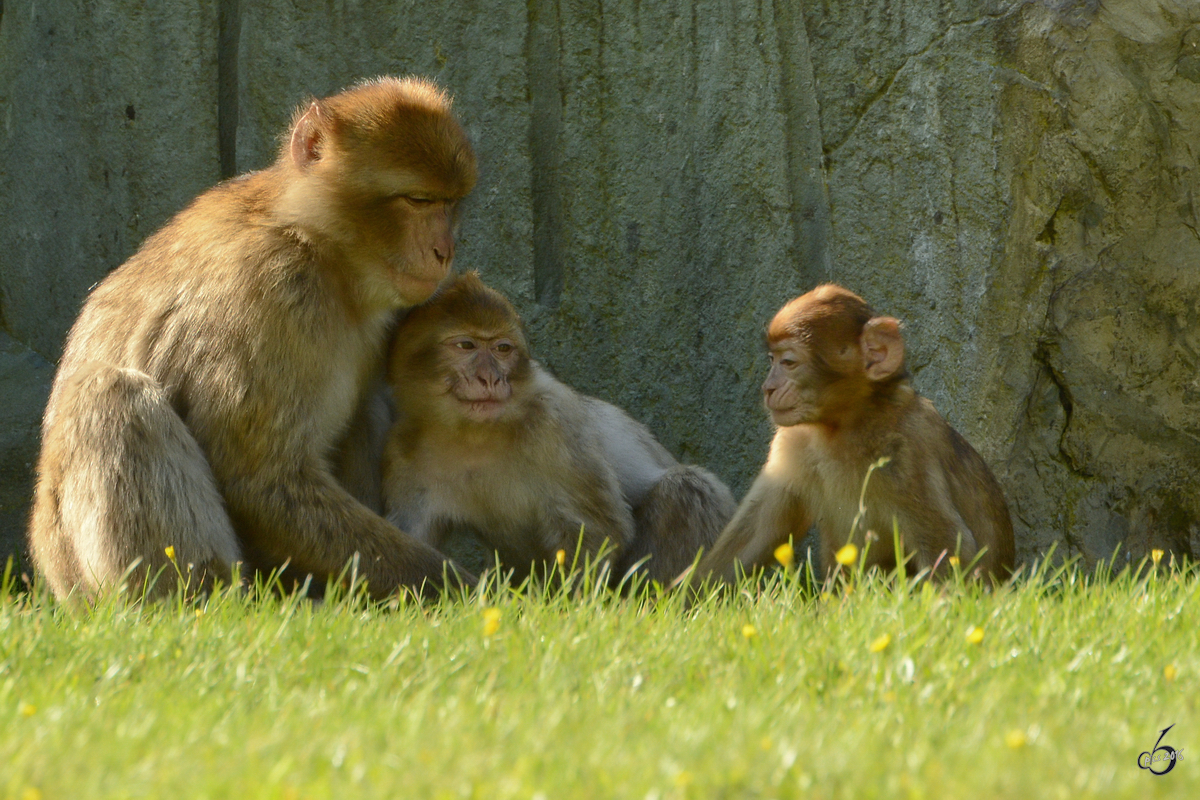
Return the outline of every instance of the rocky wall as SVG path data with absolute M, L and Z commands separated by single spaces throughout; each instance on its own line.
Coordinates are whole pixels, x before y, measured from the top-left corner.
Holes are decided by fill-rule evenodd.
M 381 0 L 141 3 L 123 0 L 68 5 L 6 0 L 0 6 L 0 552 L 16 548 L 27 503 L 38 418 L 62 339 L 87 291 L 187 200 L 222 177 L 270 164 L 293 107 L 369 75 L 413 72 L 434 77 L 450 90 L 478 150 L 482 178 L 466 209 L 457 259 L 509 293 L 527 319 L 536 352 L 563 380 L 633 411 L 685 460 L 709 465 L 741 494 L 761 462 L 771 432 L 759 405 L 762 325 L 782 302 L 821 280 L 837 280 L 905 322 L 915 383 L 991 462 L 1009 496 L 1023 559 L 1058 544 L 1060 553 L 1106 558 L 1120 544 L 1134 559 L 1153 546 L 1188 555 L 1199 549 L 1197 486 L 1195 285 L 1200 279 L 1200 238 L 1193 201 L 1200 117 L 1200 7 L 1181 0 L 1109 0 L 1105 2 L 918 0 L 712 2 L 635 0 L 423 3 Z

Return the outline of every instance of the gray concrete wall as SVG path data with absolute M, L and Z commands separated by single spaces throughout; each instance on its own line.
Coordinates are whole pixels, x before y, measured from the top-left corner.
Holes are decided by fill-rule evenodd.
M 564 381 L 632 410 L 684 459 L 710 466 L 741 494 L 761 462 L 771 432 L 759 405 L 762 326 L 780 304 L 821 280 L 837 280 L 906 322 L 915 382 L 990 461 L 1008 492 L 1024 558 L 1052 544 L 1094 560 L 1123 543 L 1136 558 L 1151 546 L 1200 553 L 1194 332 L 1200 244 L 1194 207 L 1200 96 L 1200 9 L 1181 0 L 1115 0 L 1111 2 L 910 0 L 639 3 L 631 0 L 296 3 L 288 0 L 61 4 L 5 0 L 0 13 L 0 552 L 15 548 L 23 524 L 39 415 L 62 339 L 88 289 L 176 210 L 220 177 L 268 165 L 294 106 L 370 75 L 415 72 L 435 78 L 451 91 L 479 153 L 482 179 L 466 210 L 458 259 L 510 294 L 528 321 L 536 352 Z

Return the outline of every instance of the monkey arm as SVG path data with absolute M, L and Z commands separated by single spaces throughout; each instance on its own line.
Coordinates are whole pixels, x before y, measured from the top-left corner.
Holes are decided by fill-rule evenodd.
M 384 508 L 381 465 L 383 450 L 393 415 L 390 390 L 379 377 L 367 388 L 351 422 L 334 455 L 334 473 L 340 483 L 357 499 L 376 513 L 383 513 Z
M 994 580 L 1006 577 L 1012 570 L 1016 558 L 1012 525 L 1003 491 L 982 457 L 953 429 L 945 425 L 950 446 L 946 451 L 960 453 L 960 463 L 945 468 L 949 490 L 954 506 L 972 533 L 979 552 L 984 551 L 977 565 Z
M 552 521 L 547 532 L 551 539 L 548 556 L 552 557 L 559 548 L 565 550 L 570 558 L 578 545 L 580 552 L 594 558 L 603 551 L 603 563 L 613 562 L 633 539 L 633 519 L 631 509 L 621 496 L 620 487 L 611 468 L 597 461 L 579 469 L 566 486 L 566 501 L 552 513 Z
M 389 523 L 436 547 L 426 531 L 424 501 L 426 486 L 412 460 L 404 455 L 402 443 L 393 429 L 387 440 L 382 456 L 381 475 L 381 492 L 384 515 Z
M 605 448 L 606 440 L 622 434 L 606 424 L 596 411 L 608 409 L 619 414 L 615 408 L 576 393 L 544 372 L 539 378 L 546 392 L 546 412 L 538 429 L 529 431 L 521 443 L 532 467 L 525 478 L 526 488 L 549 499 L 546 510 L 547 523 L 543 531 L 547 551 L 543 557 L 553 558 L 558 549 L 566 550 L 569 558 L 577 550 L 593 558 L 604 550 L 603 563 L 614 562 L 634 538 L 633 514 L 622 493 L 620 477 Z
M 799 497 L 790 491 L 785 482 L 765 472 L 759 475 L 710 552 L 702 558 L 696 570 L 695 581 L 711 577 L 729 583 L 736 578 L 738 567 L 766 566 L 770 564 L 775 548 L 788 540 L 789 536 L 802 537 L 811 524 L 811 515 Z
M 441 575 L 444 561 L 453 580 L 456 569 L 434 548 L 405 533 L 370 511 L 339 485 L 327 471 L 312 466 L 286 472 L 256 472 L 225 484 L 225 496 L 249 557 L 257 569 L 277 568 L 290 559 L 290 569 L 324 579 L 340 574 L 358 554 L 358 574 L 366 579 L 372 596 L 385 597 L 401 585 L 421 587 L 429 577 Z M 474 578 L 464 573 L 461 578 L 470 583 Z M 435 589 L 437 585 L 426 585 L 425 590 Z

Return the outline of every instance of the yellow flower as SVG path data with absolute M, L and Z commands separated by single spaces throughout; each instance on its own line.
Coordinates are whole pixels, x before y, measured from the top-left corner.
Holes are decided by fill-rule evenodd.
M 559 549 L 555 555 L 555 559 L 557 564 L 560 568 L 565 566 L 566 558 L 566 553 L 564 549 Z
M 496 608 L 488 608 L 483 611 L 483 623 L 484 621 L 483 634 L 486 638 L 495 634 L 499 630 L 501 615 L 501 611 Z
M 785 543 L 774 549 L 774 557 L 780 564 L 786 568 L 792 567 L 795 563 L 793 546 L 789 543 Z
M 960 561 L 959 557 L 955 556 L 950 556 L 948 560 L 949 560 L 949 564 L 953 567 L 957 567 L 960 565 Z
M 768 736 L 764 736 L 760 742 L 760 746 L 763 751 L 769 751 L 772 747 L 772 739 Z
M 167 546 L 164 551 L 168 559 L 173 562 L 175 561 L 175 548 L 172 546 Z
M 1005 734 L 1004 740 L 1006 745 L 1011 749 L 1019 749 L 1025 746 L 1027 742 L 1027 738 L 1024 732 L 1014 729 Z
M 42 800 L 43 795 L 41 791 L 35 787 L 30 787 L 25 789 L 21 796 L 22 800 Z
M 966 638 L 969 643 L 977 645 L 983 641 L 984 637 L 984 632 L 982 628 L 975 626 L 970 626 L 966 632 Z
M 1177 675 L 1177 668 L 1173 664 L 1169 664 L 1164 667 L 1163 673 L 1165 680 L 1169 682 L 1174 680 Z
M 871 653 L 878 653 L 883 651 L 890 645 L 891 639 L 889 634 L 885 633 L 871 642 L 869 649 Z
M 1164 555 L 1164 550 L 1160 549 L 1151 549 L 1151 557 L 1153 564 L 1157 567 L 1160 563 Z
M 686 788 L 692 781 L 692 775 L 686 771 L 681 771 L 676 775 L 674 780 L 675 784 L 678 788 Z
M 755 626 L 751 624 L 747 624 L 742 627 L 742 634 L 745 639 L 752 639 L 758 634 Z
M 848 543 L 837 551 L 835 558 L 840 565 L 847 567 L 854 565 L 858 557 L 858 547 L 852 543 Z
M 21 702 L 18 707 L 18 711 L 21 716 L 30 717 L 36 713 L 37 707 L 31 703 Z

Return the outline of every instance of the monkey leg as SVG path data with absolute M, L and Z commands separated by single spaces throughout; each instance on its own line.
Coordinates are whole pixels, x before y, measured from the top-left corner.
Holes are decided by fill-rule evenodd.
M 49 414 L 29 535 L 35 562 L 60 600 L 73 593 L 87 597 L 128 580 L 132 595 L 162 597 L 177 586 L 176 565 L 182 573 L 189 591 L 208 588 L 214 578 L 229 579 L 232 565 L 241 560 L 240 548 L 207 460 L 188 428 L 170 405 L 161 387 L 144 373 L 95 363 L 83 366 L 61 388 Z M 172 548 L 175 566 L 168 557 L 167 548 Z
M 663 584 L 669 583 L 692 564 L 701 549 L 710 550 L 736 510 L 736 503 L 728 488 L 710 472 L 698 467 L 680 465 L 668 469 L 652 488 L 634 512 L 635 539 L 622 555 L 619 574 L 624 574 L 642 559 L 649 558 L 640 568 L 646 576 Z

